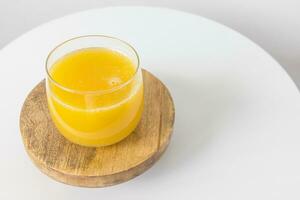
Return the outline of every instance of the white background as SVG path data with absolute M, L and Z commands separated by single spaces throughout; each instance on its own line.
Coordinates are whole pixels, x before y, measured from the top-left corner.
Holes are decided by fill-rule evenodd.
M 140 5 L 159 6 L 172 8 L 190 12 L 215 20 L 232 28 L 240 32 L 248 37 L 261 46 L 267 51 L 285 68 L 296 83 L 300 86 L 300 0 L 0 0 L 0 49 L 2 47 L 23 33 L 45 22 L 77 11 L 107 6 L 126 5 Z

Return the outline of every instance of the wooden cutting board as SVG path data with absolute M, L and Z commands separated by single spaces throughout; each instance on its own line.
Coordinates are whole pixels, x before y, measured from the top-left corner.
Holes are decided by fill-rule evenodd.
M 172 98 L 168 90 L 160 80 L 145 70 L 143 70 L 145 105 L 142 118 L 138 126 L 134 132 L 119 143 L 110 146 L 94 148 L 86 147 L 71 143 L 60 134 L 53 123 L 49 114 L 45 90 L 45 80 L 41 81 L 30 93 L 26 99 L 23 106 L 20 117 L 20 128 L 25 148 L 28 154 L 37 167 L 48 176 L 58 181 L 72 185 L 86 187 L 103 187 L 113 185 L 127 181 L 139 175 L 151 167 L 160 157 L 166 149 L 169 143 L 172 134 L 175 112 Z

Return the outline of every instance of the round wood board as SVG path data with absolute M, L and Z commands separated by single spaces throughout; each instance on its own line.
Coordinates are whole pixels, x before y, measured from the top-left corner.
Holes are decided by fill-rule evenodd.
M 137 176 L 145 171 L 153 165 L 160 157 L 166 149 L 169 143 L 173 129 L 174 119 L 174 105 L 170 94 L 168 90 L 160 80 L 147 71 L 143 70 L 145 103 L 143 115 L 139 125 L 133 133 L 119 143 L 110 146 L 94 148 L 86 147 L 71 143 L 60 134 L 53 123 L 49 114 L 45 90 L 45 81 L 41 81 L 30 93 L 26 99 L 23 106 L 20 117 L 20 128 L 25 148 L 30 157 L 38 168 L 47 175 L 58 181 L 72 185 L 86 187 L 103 187 L 113 185 L 127 181 Z

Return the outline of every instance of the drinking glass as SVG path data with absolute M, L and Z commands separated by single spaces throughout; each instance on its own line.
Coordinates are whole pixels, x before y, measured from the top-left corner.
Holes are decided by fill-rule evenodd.
M 143 107 L 143 84 L 142 73 L 139 64 L 139 57 L 135 49 L 127 43 L 119 39 L 107 36 L 99 35 L 90 35 L 74 38 L 66 41 L 59 45 L 50 52 L 46 62 L 46 89 L 48 105 L 51 117 L 55 125 L 61 134 L 70 141 L 79 145 L 95 147 L 110 145 L 120 141 L 133 132 L 141 118 Z M 127 81 L 121 84 L 106 90 L 75 90 L 60 83 L 51 74 L 51 69 L 55 63 L 66 55 L 75 51 L 88 48 L 95 48 L 106 48 L 120 53 L 129 58 L 135 68 L 134 75 Z M 65 73 L 72 73 L 72 68 Z

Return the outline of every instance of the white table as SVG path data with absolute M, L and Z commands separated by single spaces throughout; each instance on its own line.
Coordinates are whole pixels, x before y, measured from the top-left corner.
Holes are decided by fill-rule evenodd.
M 0 51 L 0 88 L 2 95 L 0 107 L 1 130 L 0 151 L 1 160 L 0 171 L 0 199 L 56 200 L 103 199 L 210 199 L 252 199 L 299 199 L 300 173 L 300 96 L 295 85 L 278 63 L 259 47 L 238 33 L 216 23 L 198 16 L 166 9 L 138 7 L 108 8 L 83 12 L 65 17 L 43 25 L 23 35 Z M 103 34 L 112 35 L 123 39 L 135 46 L 140 55 L 143 66 L 160 78 L 169 88 L 174 98 L 176 107 L 176 116 L 175 131 L 169 149 L 159 162 L 147 172 L 129 182 L 108 188 L 100 189 L 79 188 L 65 185 L 56 182 L 41 173 L 31 162 L 24 150 L 18 128 L 19 112 L 24 99 L 33 86 L 45 76 L 44 67 L 45 59 L 49 51 L 57 44 L 69 38 L 86 34 Z

